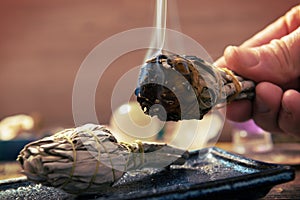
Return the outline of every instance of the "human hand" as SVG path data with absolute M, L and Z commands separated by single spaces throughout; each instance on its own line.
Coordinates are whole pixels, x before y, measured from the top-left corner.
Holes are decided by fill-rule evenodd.
M 251 118 L 255 120 L 256 124 L 267 131 L 291 133 L 300 135 L 300 40 L 300 4 L 292 9 L 283 16 L 260 32 L 245 42 L 239 47 L 230 46 L 225 49 L 224 56 L 215 63 L 218 67 L 227 67 L 246 78 L 252 79 L 257 83 L 256 90 L 256 99 L 252 102 L 245 100 L 233 102 L 227 106 L 227 117 L 234 121 L 244 121 Z

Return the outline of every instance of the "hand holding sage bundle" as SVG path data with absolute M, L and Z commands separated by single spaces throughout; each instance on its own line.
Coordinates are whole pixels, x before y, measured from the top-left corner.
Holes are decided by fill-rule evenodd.
M 96 193 L 109 187 L 124 175 L 125 172 L 144 168 L 163 168 L 173 164 L 183 164 L 188 156 L 186 151 L 167 146 L 166 144 L 152 143 L 145 143 L 138 141 L 130 144 L 126 143 L 118 142 L 114 136 L 103 126 L 91 124 L 87 124 L 77 128 L 67 129 L 53 135 L 31 143 L 25 146 L 18 156 L 18 160 L 21 164 L 25 174 L 29 180 L 51 186 L 58 187 L 70 193 Z
M 147 61 L 141 69 L 139 77 L 139 85 L 136 90 L 137 100 L 145 113 L 152 116 L 156 115 L 159 119 L 169 121 L 176 121 L 186 119 L 200 119 L 215 106 L 219 104 L 227 103 L 234 100 L 245 99 L 252 99 L 254 96 L 255 83 L 251 80 L 247 80 L 231 71 L 227 69 L 216 67 L 195 56 L 182 56 L 171 54 L 161 54 Z

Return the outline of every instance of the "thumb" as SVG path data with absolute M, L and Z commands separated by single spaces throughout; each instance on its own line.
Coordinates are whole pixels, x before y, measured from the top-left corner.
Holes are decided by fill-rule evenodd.
M 272 40 L 270 43 L 257 47 L 252 48 L 240 47 L 236 47 L 230 46 L 225 49 L 224 55 L 227 67 L 231 69 L 237 73 L 245 77 L 253 80 L 259 82 L 266 81 L 271 82 L 280 86 L 288 86 L 285 84 L 289 84 L 294 81 L 296 83 L 292 83 L 293 87 L 300 87 L 294 84 L 298 84 L 297 80 L 300 75 L 300 27 L 293 32 L 279 39 Z

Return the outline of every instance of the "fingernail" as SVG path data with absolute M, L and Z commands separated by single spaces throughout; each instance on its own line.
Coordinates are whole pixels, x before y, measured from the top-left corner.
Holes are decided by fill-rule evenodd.
M 259 62 L 259 55 L 256 49 L 254 48 L 243 48 L 234 46 L 230 46 L 225 49 L 225 54 L 228 56 L 233 56 L 237 59 L 240 66 L 249 67 L 256 66 Z
M 260 113 L 266 113 L 270 111 L 270 108 L 266 105 L 264 101 L 263 101 L 258 97 L 256 97 L 255 104 L 256 111 Z

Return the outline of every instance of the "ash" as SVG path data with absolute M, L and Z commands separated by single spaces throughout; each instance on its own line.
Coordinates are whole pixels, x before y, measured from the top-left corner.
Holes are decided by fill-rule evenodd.
M 3 200 L 39 200 L 43 199 L 52 200 L 66 200 L 73 199 L 76 197 L 56 188 L 49 187 L 38 184 L 27 183 L 26 185 L 23 185 L 12 189 L 8 189 L 0 192 L 0 199 Z

